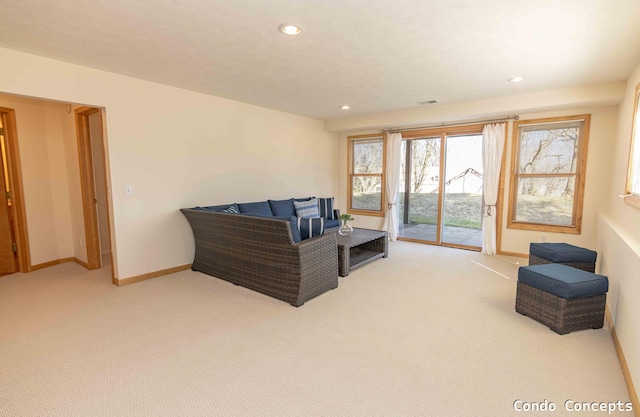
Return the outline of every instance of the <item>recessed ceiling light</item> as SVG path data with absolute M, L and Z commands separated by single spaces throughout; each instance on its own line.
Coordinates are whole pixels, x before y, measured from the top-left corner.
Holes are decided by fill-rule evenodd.
M 285 23 L 284 23 L 279 26 L 278 25 L 278 30 L 282 33 L 288 35 L 297 35 L 301 33 L 302 29 L 301 27 L 296 25 Z
M 348 105 L 344 105 L 340 106 L 340 109 L 345 110 L 351 109 L 350 108 L 350 106 Z
M 524 80 L 524 77 L 520 76 L 516 76 L 508 79 L 509 82 L 520 82 Z

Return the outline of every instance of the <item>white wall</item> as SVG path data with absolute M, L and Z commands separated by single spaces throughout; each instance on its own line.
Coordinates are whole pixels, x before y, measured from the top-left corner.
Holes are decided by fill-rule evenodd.
M 66 168 L 67 162 L 65 148 L 66 143 L 73 141 L 75 137 L 65 134 L 64 124 L 72 122 L 73 116 L 62 103 L 43 102 L 47 131 L 46 139 L 49 164 L 49 177 L 51 184 L 51 192 L 55 229 L 55 236 L 58 248 L 58 259 L 66 258 L 74 256 L 73 241 L 74 237 L 72 232 L 68 178 Z M 27 202 L 26 206 L 29 211 L 33 212 L 36 207 Z M 29 153 L 20 155 L 23 160 L 30 157 Z
M 619 104 L 625 92 L 625 82 L 614 82 L 610 83 L 576 87 L 525 94 L 518 94 L 518 84 L 513 84 L 513 95 L 469 102 L 424 106 L 392 112 L 352 117 L 344 117 L 327 121 L 326 126 L 327 131 L 344 133 L 375 129 L 388 128 L 395 128 L 473 119 L 483 119 L 508 115 L 553 111 L 572 108 L 610 106 Z
M 105 108 L 106 135 L 109 169 L 108 181 L 112 191 L 111 222 L 115 238 L 116 278 L 126 278 L 190 263 L 193 259 L 193 238 L 187 221 L 177 209 L 184 207 L 310 195 L 327 196 L 336 195 L 337 149 L 336 135 L 324 131 L 324 122 L 316 120 L 117 75 L 5 49 L 0 49 L 0 91 L 10 93 L 96 106 Z M 134 196 L 124 197 L 124 186 L 133 185 Z
M 619 108 L 619 114 L 616 134 L 612 136 L 614 140 L 611 151 L 613 161 L 611 165 L 612 170 L 610 187 L 599 196 L 609 205 L 599 215 L 599 237 L 598 248 L 600 273 L 609 276 L 610 288 L 607 301 L 614 322 L 617 335 L 625 355 L 632 379 L 636 388 L 640 387 L 640 234 L 640 210 L 625 204 L 619 196 L 625 192 L 631 137 L 635 87 L 640 81 L 640 63 L 629 78 L 626 85 L 626 94 Z

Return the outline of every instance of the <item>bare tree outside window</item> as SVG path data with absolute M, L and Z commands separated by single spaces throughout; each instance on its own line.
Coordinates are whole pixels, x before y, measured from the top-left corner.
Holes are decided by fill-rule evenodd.
M 412 171 L 412 182 L 413 192 L 416 193 L 421 192 L 423 186 L 431 170 L 428 168 L 439 167 L 440 162 L 439 153 L 439 142 L 432 140 L 419 140 L 411 142 L 412 150 L 411 158 L 412 157 L 411 165 Z M 402 166 L 403 173 L 405 161 L 403 159 Z
M 588 115 L 583 116 L 537 123 L 533 121 L 515 122 L 514 159 L 517 164 L 513 180 L 512 195 L 513 201 L 511 219 L 512 223 L 524 223 L 532 225 L 544 225 L 566 227 L 579 230 L 579 221 L 582 202 L 583 170 L 585 158 L 588 119 Z
M 352 140 L 350 168 L 351 184 L 351 202 L 350 209 L 366 211 L 378 211 L 382 213 L 383 159 L 384 146 L 383 139 L 379 138 L 363 139 Z

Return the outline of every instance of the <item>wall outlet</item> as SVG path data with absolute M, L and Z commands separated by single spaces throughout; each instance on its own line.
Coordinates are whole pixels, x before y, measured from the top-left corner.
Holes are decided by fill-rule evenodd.
M 542 242 L 546 242 L 547 238 L 547 237 L 546 235 L 542 235 Z

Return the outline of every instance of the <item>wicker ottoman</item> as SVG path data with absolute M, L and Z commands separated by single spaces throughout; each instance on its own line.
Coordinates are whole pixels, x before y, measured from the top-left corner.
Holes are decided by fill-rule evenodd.
M 590 272 L 595 272 L 595 268 L 597 252 L 565 243 L 530 243 L 529 265 L 539 265 L 553 263 L 563 264 Z
M 604 323 L 604 316 L 608 283 L 608 277 L 559 264 L 547 264 L 519 267 L 515 310 L 521 314 L 526 315 L 547 326 L 558 334 L 566 334 L 577 330 L 602 328 Z

